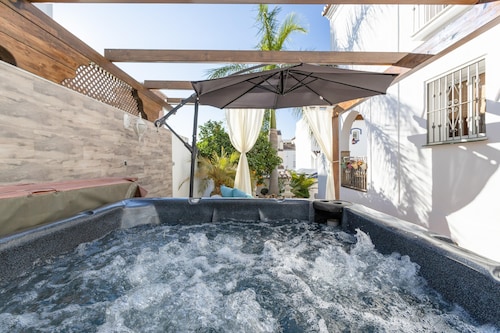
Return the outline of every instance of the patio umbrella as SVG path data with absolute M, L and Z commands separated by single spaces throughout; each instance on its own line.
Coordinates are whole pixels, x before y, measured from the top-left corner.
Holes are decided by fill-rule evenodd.
M 187 98 L 161 118 L 155 121 L 156 126 L 166 125 L 166 119 L 177 112 L 177 110 L 187 103 L 195 101 L 195 119 L 193 129 L 193 139 L 191 148 L 186 145 L 191 152 L 191 168 L 190 197 L 193 197 L 193 183 L 196 148 L 196 134 L 198 111 L 198 105 L 210 105 L 222 109 L 226 108 L 275 109 L 307 106 L 334 105 L 345 101 L 382 94 L 385 94 L 387 89 L 397 75 L 393 74 L 351 70 L 310 64 L 299 64 L 263 71 L 252 72 L 243 74 L 238 73 L 222 78 L 191 82 L 195 93 Z
M 310 64 L 299 64 L 270 70 L 240 74 L 236 74 L 221 78 L 215 79 L 191 82 L 201 105 L 211 105 L 222 109 L 227 108 L 252 108 L 275 109 L 319 105 L 333 105 L 346 101 L 385 93 L 397 74 L 381 73 L 351 70 Z

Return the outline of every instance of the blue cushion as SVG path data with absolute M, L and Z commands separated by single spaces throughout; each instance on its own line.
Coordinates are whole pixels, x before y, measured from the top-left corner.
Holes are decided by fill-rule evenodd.
M 232 191 L 232 196 L 235 197 L 242 197 L 251 198 L 252 196 L 244 192 L 243 191 L 236 188 L 235 187 Z
M 221 185 L 220 188 L 222 196 L 223 197 L 233 197 L 233 188 L 227 187 L 223 185 Z

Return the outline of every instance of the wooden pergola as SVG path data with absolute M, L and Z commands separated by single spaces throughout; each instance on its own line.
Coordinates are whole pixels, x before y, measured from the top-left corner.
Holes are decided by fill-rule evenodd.
M 376 66 L 388 66 L 388 72 L 400 74 L 406 73 L 421 66 L 432 59 L 435 55 L 431 53 L 385 52 L 337 51 L 269 51 L 247 50 L 183 50 L 137 49 L 104 49 L 104 57 L 111 62 L 160 63 L 197 63 L 270 64 L 290 64 L 307 63 L 323 65 L 353 65 Z M 143 84 L 146 89 L 157 90 L 169 89 L 176 90 L 192 90 L 191 81 L 163 80 L 145 80 Z M 182 98 L 168 97 L 168 103 L 177 104 L 181 102 Z M 340 108 L 344 109 L 353 102 L 343 103 Z
M 156 63 L 160 62 L 171 63 L 230 63 L 253 64 L 284 64 L 311 63 L 325 65 L 365 65 L 392 66 L 392 72 L 401 73 L 417 66 L 431 58 L 431 54 L 418 54 L 398 52 L 339 52 L 317 51 L 263 51 L 197 50 L 143 50 L 121 49 L 106 49 L 104 52 L 105 58 L 113 62 L 135 62 Z M 192 90 L 191 82 L 187 81 L 155 80 L 144 80 L 144 87 L 148 89 L 157 89 Z M 176 104 L 180 102 L 180 98 L 168 98 L 169 103 Z
M 470 11 L 462 18 L 467 24 L 456 22 L 446 28 L 446 33 L 425 42 L 412 53 L 396 52 L 353 52 L 271 51 L 202 50 L 164 50 L 142 49 L 105 49 L 104 58 L 110 62 L 179 63 L 239 63 L 262 64 L 289 64 L 306 63 L 336 65 L 371 65 L 388 66 L 387 70 L 400 74 L 394 82 L 399 80 L 471 40 L 481 33 L 500 23 L 500 3 L 488 7 L 484 12 Z M 48 2 L 53 3 L 89 3 L 102 4 L 109 3 L 168 4 L 272 4 L 280 5 L 293 4 L 325 4 L 324 13 L 330 6 L 343 4 L 364 5 L 471 5 L 492 2 L 496 2 L 491 0 L 30 0 L 34 3 Z M 192 90 L 191 83 L 187 81 L 150 81 L 146 80 L 140 88 L 149 93 L 158 93 L 160 89 Z M 361 100 L 353 100 L 336 105 L 332 122 L 332 126 L 338 126 L 338 114 L 358 104 Z M 339 160 L 334 160 L 332 166 L 336 177 L 335 182 L 336 186 L 335 190 L 337 197 L 339 193 Z M 339 135 L 336 131 L 333 138 L 334 156 L 339 156 Z M 165 103 L 182 105 L 187 101 L 176 98 L 168 98 Z
M 362 65 L 389 66 L 389 71 L 403 74 L 417 68 L 430 60 L 435 54 L 428 52 L 416 53 L 394 52 L 345 52 L 311 51 L 285 51 L 197 50 L 126 49 L 104 49 L 104 57 L 111 62 L 173 63 L 225 63 L 258 64 L 285 64 L 308 63 L 327 65 Z M 332 5 L 352 4 L 359 5 L 379 5 L 388 4 L 411 5 L 417 4 L 422 5 L 471 5 L 489 2 L 493 0 L 333 0 L 329 1 L 321 0 L 31 0 L 32 3 L 83 3 L 106 4 L 112 3 L 147 4 L 274 4 L 278 5 L 293 4 L 326 4 L 325 9 Z M 193 90 L 189 81 L 155 80 L 144 80 L 144 88 L 152 90 L 172 89 L 179 90 Z M 181 98 L 168 98 L 168 104 L 177 104 L 181 102 Z M 342 109 L 348 106 L 351 102 L 345 104 Z
M 356 4 L 360 5 L 377 4 L 444 4 L 467 5 L 471 5 L 481 3 L 492 2 L 488 0 L 403 0 L 334 0 L 330 1 L 320 0 L 31 0 L 32 3 L 43 3 L 47 2 L 54 3 L 137 3 L 144 4 L 148 3 L 163 4 L 274 4 L 278 5 L 293 4 L 345 4 Z

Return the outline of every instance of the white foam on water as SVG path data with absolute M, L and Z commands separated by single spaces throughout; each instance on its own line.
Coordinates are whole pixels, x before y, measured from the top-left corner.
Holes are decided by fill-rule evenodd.
M 267 223 L 232 222 L 194 226 L 156 226 L 122 230 L 95 242 L 80 245 L 71 256 L 65 256 L 39 265 L 38 272 L 0 287 L 0 332 L 22 332 L 32 330 L 43 332 L 71 331 L 88 332 L 334 332 L 340 331 L 403 332 L 499 332 L 496 327 L 476 325 L 460 307 L 444 302 L 438 294 L 428 288 L 425 280 L 418 275 L 419 267 L 406 256 L 395 254 L 385 256 L 375 251 L 369 237 L 360 231 L 353 235 L 325 226 L 296 221 L 282 222 Z

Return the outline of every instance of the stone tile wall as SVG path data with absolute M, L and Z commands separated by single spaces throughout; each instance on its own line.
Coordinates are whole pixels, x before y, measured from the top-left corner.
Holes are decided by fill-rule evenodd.
M 172 196 L 172 134 L 164 128 L 157 131 L 152 122 L 145 121 L 149 128 L 140 142 L 132 127 L 138 117 L 129 114 L 132 126 L 125 129 L 124 122 L 125 112 L 34 75 L 9 64 L 0 61 L 0 185 L 57 181 L 106 177 L 137 177 L 139 184 L 148 191 L 148 197 L 161 196 Z

